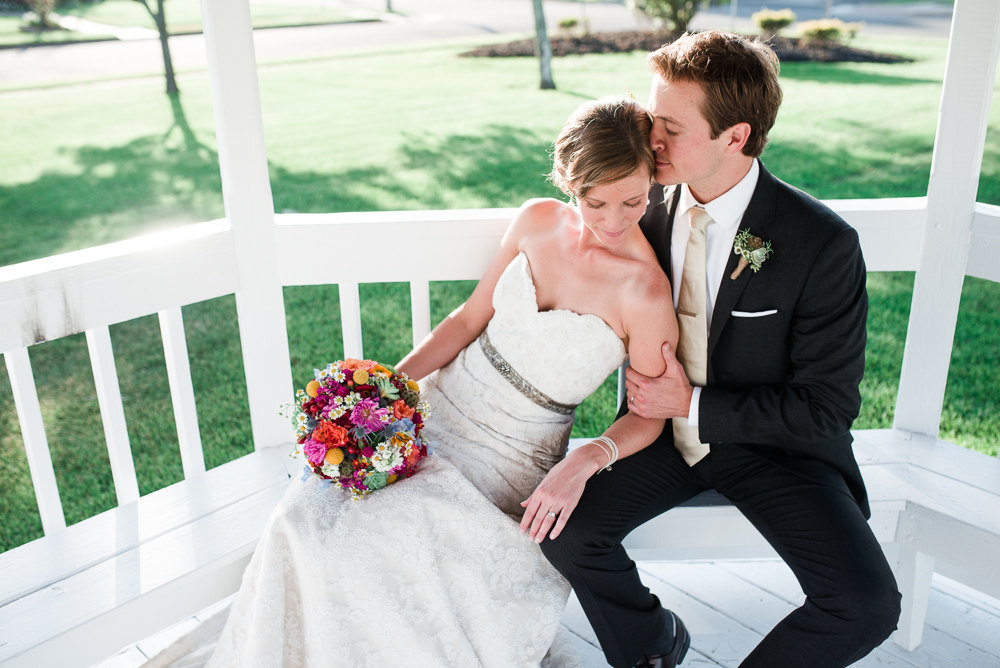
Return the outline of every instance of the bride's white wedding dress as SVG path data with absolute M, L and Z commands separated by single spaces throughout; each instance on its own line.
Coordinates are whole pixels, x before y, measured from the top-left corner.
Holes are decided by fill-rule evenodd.
M 527 257 L 522 252 L 504 271 L 492 295 L 495 315 L 487 327 L 488 342 L 474 341 L 453 362 L 423 381 L 422 395 L 434 410 L 422 436 L 438 446 L 416 474 L 354 502 L 342 489 L 319 489 L 315 479 L 293 483 L 271 517 L 243 579 L 242 586 L 209 667 L 370 667 L 403 666 L 409 668 L 538 667 L 553 644 L 570 587 L 518 526 L 521 504 L 565 452 L 574 415 L 544 407 L 529 398 L 530 389 L 515 387 L 517 374 L 553 402 L 574 406 L 596 389 L 625 358 L 624 345 L 600 317 L 564 311 L 539 312 Z M 566 664 L 554 650 L 545 665 Z

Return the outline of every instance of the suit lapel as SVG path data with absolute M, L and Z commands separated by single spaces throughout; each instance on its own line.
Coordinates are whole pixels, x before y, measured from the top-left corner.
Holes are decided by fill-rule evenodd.
M 739 259 L 735 252 L 731 252 L 725 270 L 715 303 L 708 343 L 708 385 L 714 384 L 712 357 L 721 333 L 730 319 L 731 313 L 739 298 L 751 281 L 754 272 L 747 267 L 735 281 L 729 278 L 738 265 Z M 774 219 L 776 183 L 773 177 L 759 163 L 760 171 L 756 188 L 739 225 L 740 230 L 749 229 L 752 234 L 768 240 L 768 226 Z
M 663 189 L 666 208 L 665 242 L 666 254 L 666 263 L 661 262 L 671 286 L 673 285 L 672 266 L 671 250 L 672 246 L 672 231 L 676 209 L 679 201 L 680 193 L 680 187 L 675 185 L 673 186 L 665 186 Z
M 673 213 L 679 198 L 680 190 L 675 186 L 661 186 L 654 184 L 650 191 L 649 200 L 649 205 L 639 224 L 643 233 L 655 252 L 658 260 L 668 279 L 672 281 L 672 270 L 670 258 Z

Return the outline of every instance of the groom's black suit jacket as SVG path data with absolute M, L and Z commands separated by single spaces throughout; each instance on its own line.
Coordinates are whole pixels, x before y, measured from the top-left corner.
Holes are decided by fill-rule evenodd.
M 812 481 L 839 489 L 854 497 L 866 519 L 870 516 L 866 490 L 853 452 L 850 428 L 860 409 L 859 384 L 863 376 L 867 310 L 866 271 L 857 232 L 821 202 L 773 177 L 761 164 L 758 183 L 739 227 L 771 243 L 773 252 L 756 274 L 748 266 L 736 280 L 729 278 L 739 262 L 735 252 L 730 256 L 716 299 L 709 338 L 707 386 L 702 390 L 699 407 L 699 439 L 715 448 L 738 446 Z M 673 215 L 680 188 L 652 186 L 649 207 L 639 224 L 671 281 L 670 247 Z M 758 312 L 777 309 L 774 315 L 751 318 L 731 316 L 731 311 Z M 674 441 L 669 420 L 660 441 Z

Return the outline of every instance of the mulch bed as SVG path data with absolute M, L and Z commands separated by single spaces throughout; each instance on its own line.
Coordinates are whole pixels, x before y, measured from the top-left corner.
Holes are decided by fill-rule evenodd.
M 556 36 L 550 39 L 554 57 L 578 54 L 611 53 L 638 51 L 653 51 L 673 39 L 669 33 L 646 31 L 626 31 L 620 32 L 593 33 L 582 36 Z M 835 42 L 819 42 L 807 43 L 799 39 L 776 36 L 769 42 L 782 62 L 806 61 L 825 62 L 864 62 L 891 63 L 912 62 L 910 58 L 858 49 Z M 482 46 L 459 55 L 467 57 L 535 57 L 534 39 L 527 39 L 508 43 Z

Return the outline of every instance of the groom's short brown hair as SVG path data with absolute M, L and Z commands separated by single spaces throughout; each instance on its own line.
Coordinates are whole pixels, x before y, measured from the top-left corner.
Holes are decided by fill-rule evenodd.
M 714 140 L 727 129 L 741 122 L 749 123 L 752 132 L 742 151 L 746 155 L 758 158 L 768 144 L 768 132 L 773 125 L 783 96 L 778 81 L 779 62 L 777 56 L 769 46 L 759 40 L 720 31 L 708 31 L 694 34 L 686 33 L 676 40 L 649 54 L 647 63 L 651 70 L 666 81 L 690 81 L 698 83 L 704 94 L 704 102 L 700 111 L 709 124 Z

